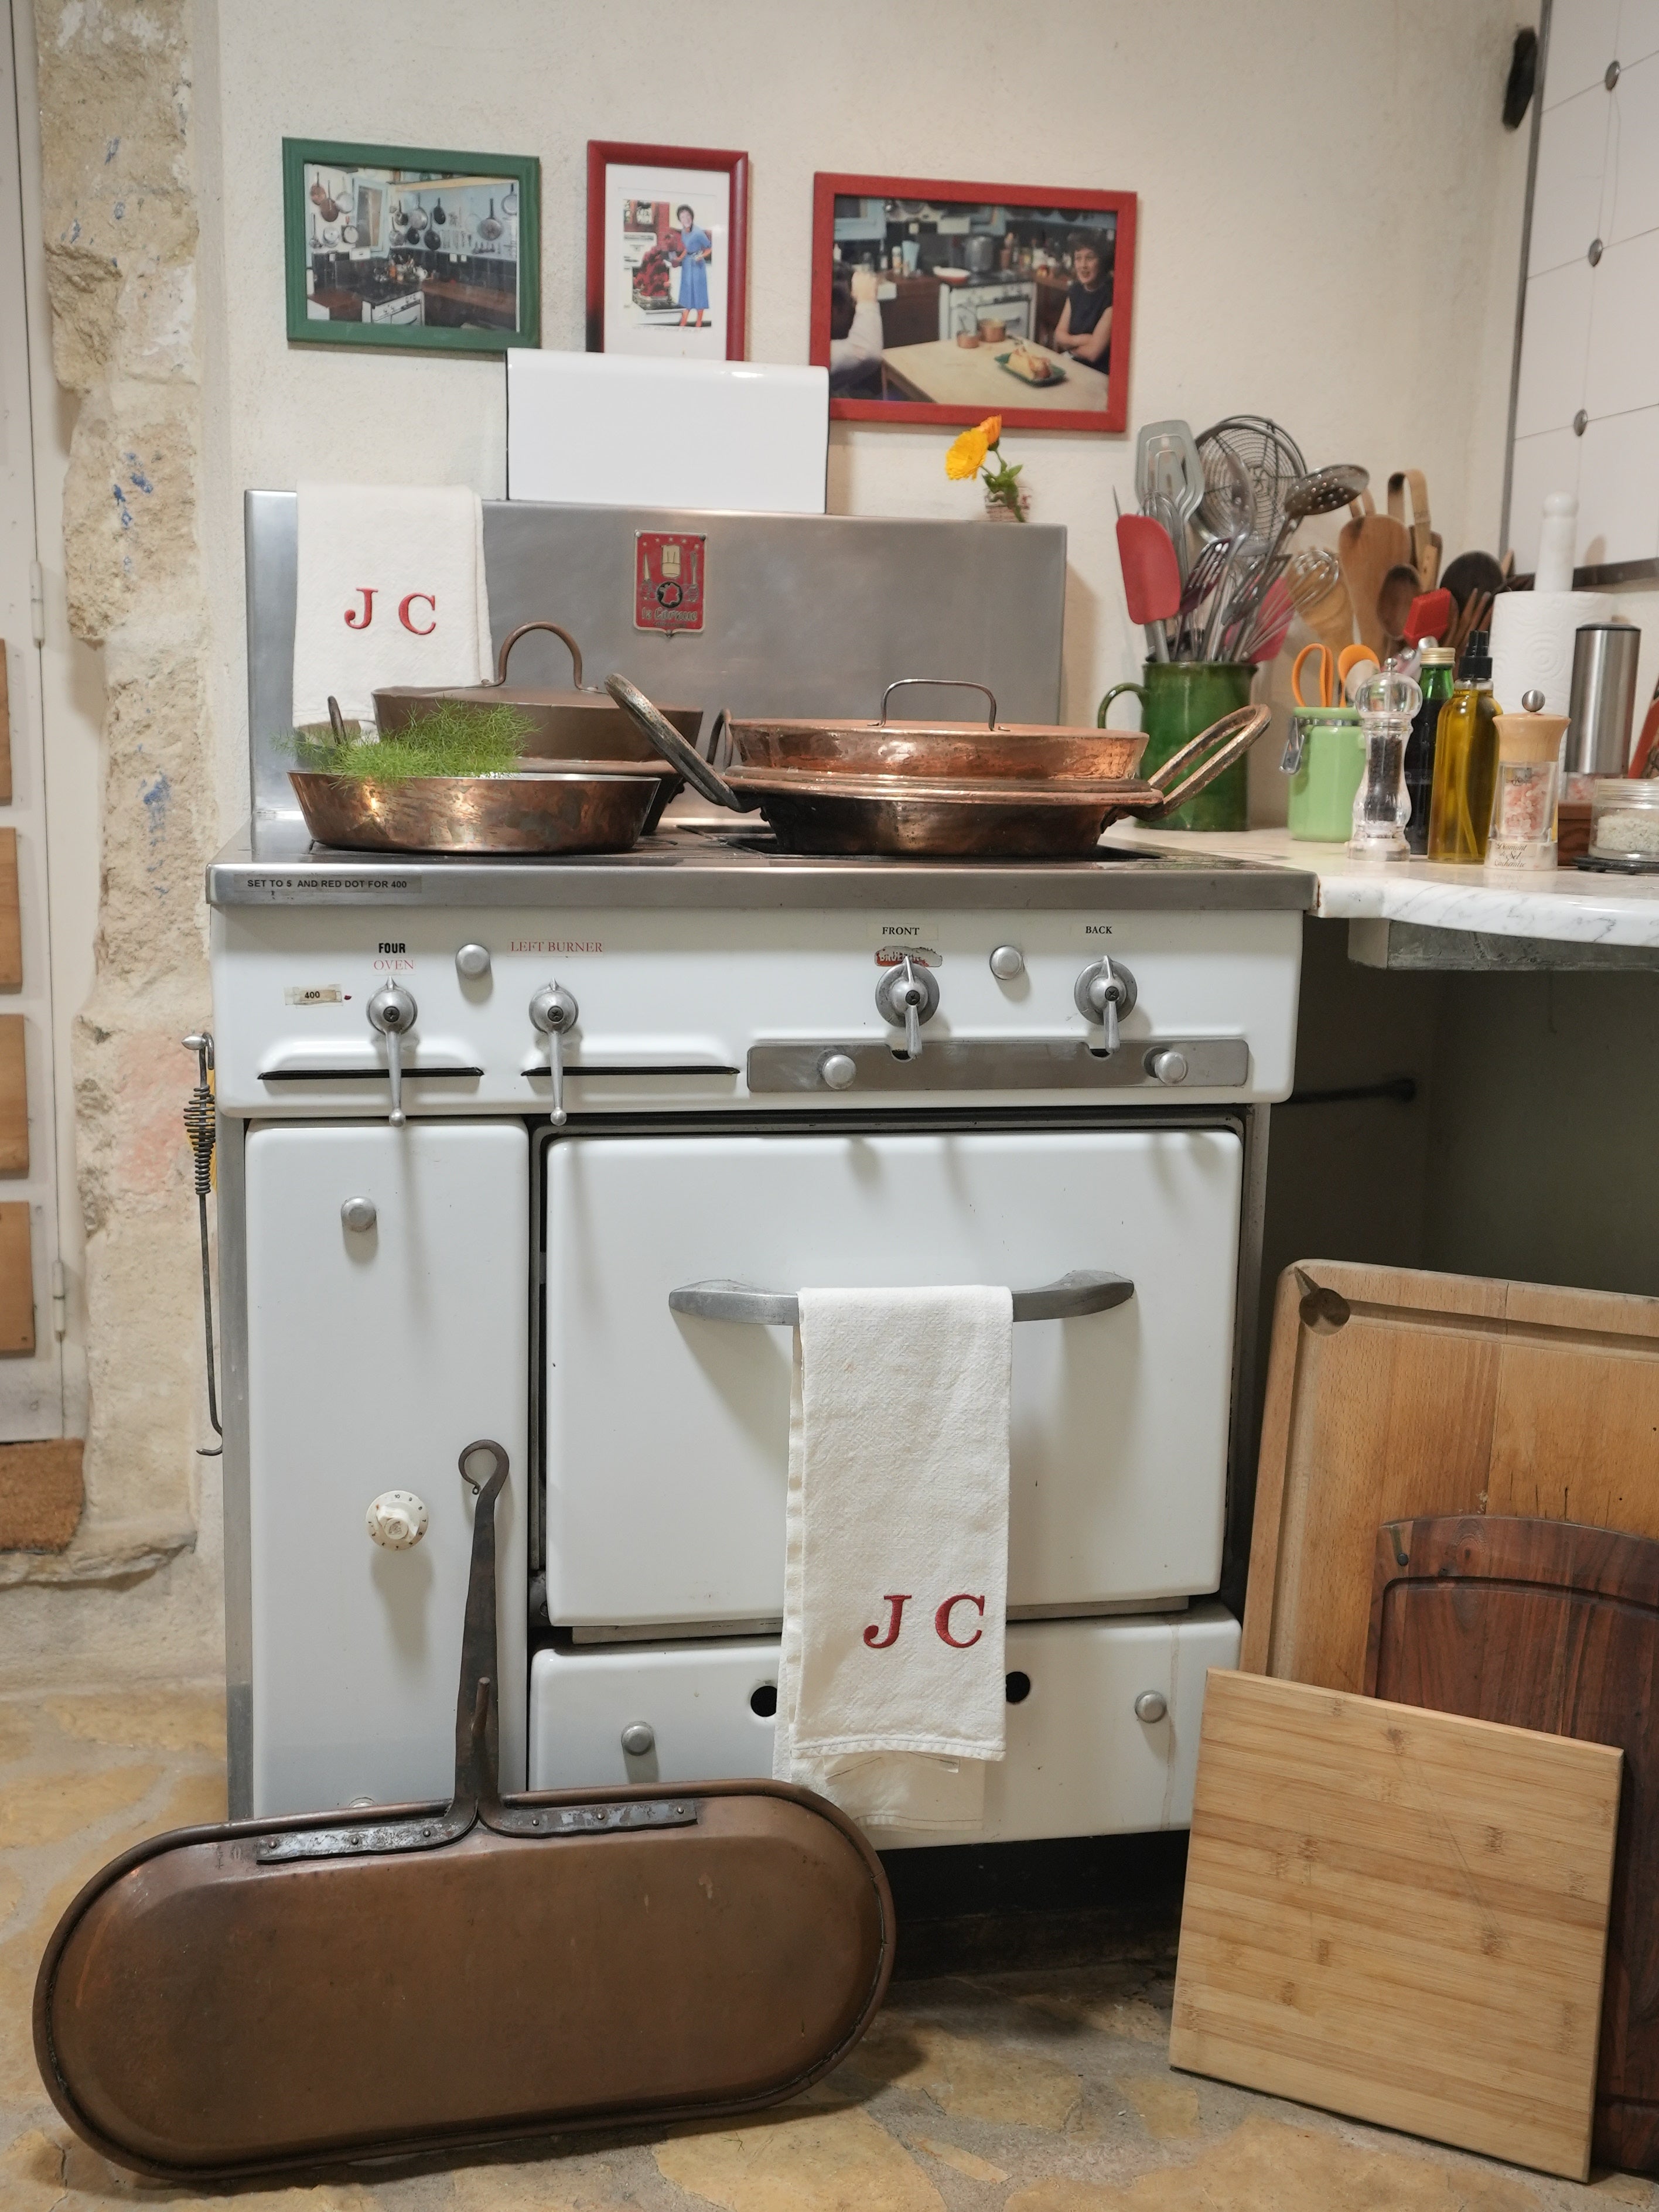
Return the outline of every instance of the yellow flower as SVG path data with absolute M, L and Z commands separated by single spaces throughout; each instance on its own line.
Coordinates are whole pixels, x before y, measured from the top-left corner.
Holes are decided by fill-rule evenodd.
M 989 443 L 984 434 L 983 425 L 961 433 L 948 449 L 945 463 L 947 477 L 953 480 L 965 480 L 975 477 L 985 460 Z
M 1000 444 L 1002 425 L 1001 416 L 997 415 L 985 419 L 978 427 L 978 434 L 983 437 L 988 448 L 996 448 Z

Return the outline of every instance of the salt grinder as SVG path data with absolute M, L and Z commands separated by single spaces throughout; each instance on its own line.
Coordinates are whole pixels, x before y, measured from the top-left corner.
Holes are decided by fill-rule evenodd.
M 1557 817 L 1561 742 L 1569 718 L 1543 713 L 1544 693 L 1531 689 L 1523 695 L 1522 714 L 1498 714 L 1495 718 L 1498 747 L 1490 834 L 1485 863 L 1487 872 L 1503 874 L 1553 869 L 1557 866 Z

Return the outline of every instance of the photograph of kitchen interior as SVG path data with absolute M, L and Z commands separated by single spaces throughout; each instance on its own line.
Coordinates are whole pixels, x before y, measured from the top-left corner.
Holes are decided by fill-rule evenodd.
M 1659 2199 L 1659 13 L 1648 0 L 1276 0 L 1262 9 L 1063 0 L 1018 19 L 982 0 L 799 10 L 719 0 L 661 23 L 613 2 L 261 12 L 210 0 L 4 0 L 0 236 L 0 2208 L 32 2212 L 147 2202 L 362 2212 L 1555 2212 Z

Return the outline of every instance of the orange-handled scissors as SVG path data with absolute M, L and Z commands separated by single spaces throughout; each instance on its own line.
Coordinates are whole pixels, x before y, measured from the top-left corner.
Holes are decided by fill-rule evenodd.
M 1322 642 L 1316 641 L 1305 646 L 1297 655 L 1291 672 L 1291 688 L 1296 704 L 1302 708 L 1330 708 L 1336 702 L 1336 663 L 1330 648 Z M 1311 658 L 1316 669 L 1317 697 L 1304 696 L 1303 686 L 1303 669 Z

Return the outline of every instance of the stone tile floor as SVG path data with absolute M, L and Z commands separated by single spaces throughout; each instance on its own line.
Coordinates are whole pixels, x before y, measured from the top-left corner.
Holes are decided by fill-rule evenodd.
M 313 2184 L 216 2192 L 144 2184 L 113 2169 L 71 2138 L 43 2093 L 33 2063 L 28 2016 L 35 1967 L 54 1919 L 88 1875 L 121 1848 L 157 1829 L 223 1816 L 222 1705 L 210 1690 L 188 1689 L 0 1695 L 0 2212 L 235 2203 L 251 2212 L 660 2212 L 714 2206 L 734 2212 L 1549 2212 L 1612 2204 L 1659 2207 L 1659 2186 L 1607 2174 L 1583 2189 L 1170 2071 L 1164 2057 L 1170 1992 L 1167 1965 L 1104 1960 L 1099 1966 L 904 1982 L 853 2061 L 804 2099 L 752 2124 L 551 2140 L 523 2157 L 342 2170 Z

